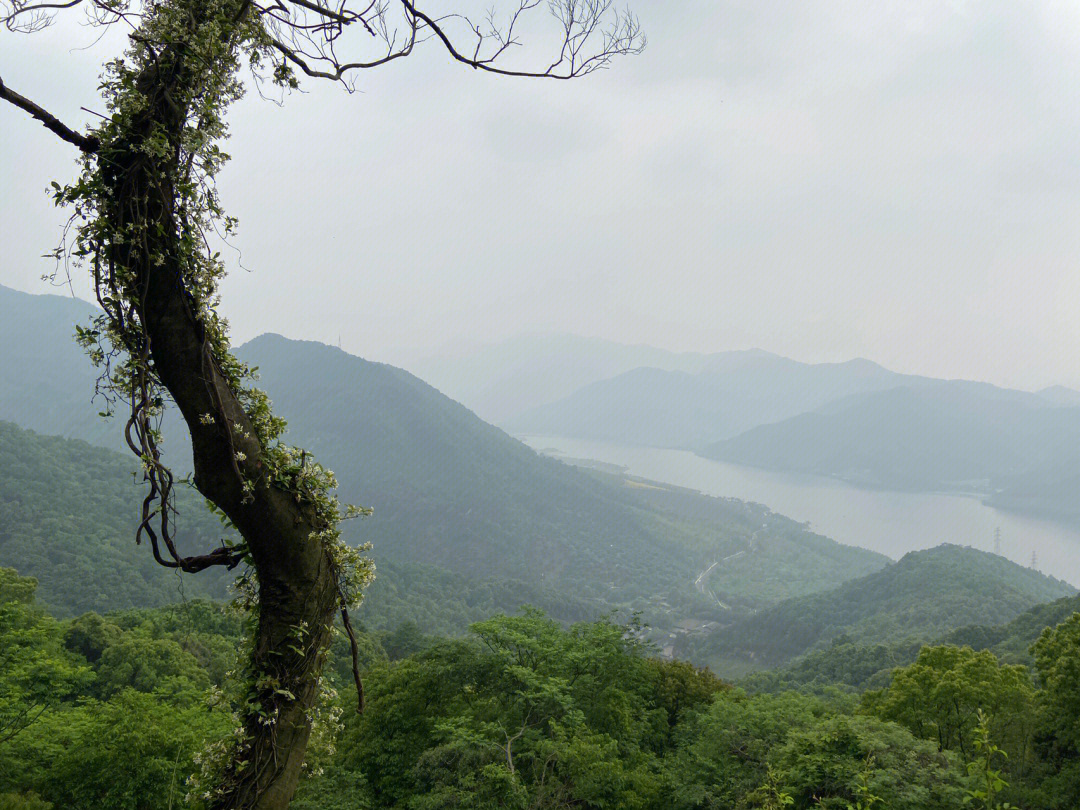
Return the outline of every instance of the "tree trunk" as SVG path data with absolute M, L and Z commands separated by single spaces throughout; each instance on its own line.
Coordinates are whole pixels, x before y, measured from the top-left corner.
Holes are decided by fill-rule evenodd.
M 175 207 L 177 180 L 182 177 L 181 136 L 190 111 L 182 100 L 192 97 L 190 88 L 207 85 L 205 73 L 219 67 L 188 56 L 187 42 L 177 41 L 158 48 L 156 59 L 138 74 L 134 89 L 146 102 L 129 129 L 104 146 L 97 158 L 106 186 L 106 212 L 117 231 L 141 235 L 104 248 L 104 260 L 131 273 L 134 309 L 149 344 L 154 369 L 182 413 L 191 435 L 195 486 L 230 518 L 247 544 L 258 579 L 257 627 L 250 668 L 255 686 L 242 720 L 245 734 L 235 758 L 226 766 L 222 795 L 211 801 L 213 807 L 274 809 L 287 808 L 297 785 L 311 729 L 309 713 L 317 698 L 321 674 L 339 597 L 333 564 L 323 543 L 316 537 L 315 511 L 266 478 L 262 447 L 244 407 L 216 359 L 207 328 L 183 273 L 184 254 Z M 207 22 L 207 2 L 183 1 L 194 37 Z M 147 145 L 163 132 L 171 150 L 165 158 Z M 241 21 L 248 4 L 236 0 L 234 20 Z

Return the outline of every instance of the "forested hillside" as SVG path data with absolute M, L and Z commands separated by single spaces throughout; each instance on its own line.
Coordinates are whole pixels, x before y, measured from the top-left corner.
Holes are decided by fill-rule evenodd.
M 977 651 L 989 650 L 1004 663 L 1029 666 L 1033 663 L 1031 648 L 1045 629 L 1066 621 L 1073 613 L 1080 612 L 1080 597 L 1075 595 L 1035 606 L 1005 624 L 997 625 L 978 624 L 958 627 L 942 635 L 932 633 L 923 637 L 891 642 L 878 642 L 872 639 L 857 641 L 846 635 L 837 636 L 826 646 L 820 646 L 776 670 L 754 672 L 739 682 L 747 688 L 756 691 L 779 692 L 792 689 L 814 693 L 832 692 L 838 689 L 859 692 L 888 685 L 894 668 L 912 664 L 924 644 L 942 644 L 970 647 Z
M 609 496 L 613 507 L 636 520 L 641 536 L 672 550 L 673 562 L 666 570 L 641 573 L 645 564 L 632 556 L 634 549 L 620 549 L 629 570 L 582 569 L 561 577 L 533 576 L 508 564 L 509 575 L 497 576 L 492 565 L 461 566 L 454 560 L 455 542 L 492 542 L 482 529 L 458 533 L 445 542 L 434 536 L 427 565 L 409 556 L 408 536 L 392 553 L 373 552 L 381 568 L 360 613 L 370 625 L 387 629 L 412 620 L 429 633 L 458 633 L 470 622 L 531 602 L 565 621 L 594 617 L 616 607 L 643 612 L 652 623 L 663 627 L 689 614 L 724 620 L 732 610 L 746 612 L 789 596 L 813 592 L 883 566 L 882 556 L 834 543 L 756 505 L 702 496 L 686 490 L 635 485 L 615 476 L 582 473 L 582 480 Z M 74 440 L 43 436 L 0 422 L 0 564 L 14 566 L 41 579 L 39 598 L 60 615 L 158 605 L 197 595 L 225 596 L 226 576 L 215 570 L 182 577 L 155 564 L 148 548 L 133 544 L 142 484 L 134 475 L 135 464 L 125 455 Z M 725 611 L 691 587 L 699 559 L 742 551 L 766 519 L 771 527 L 755 553 L 712 585 L 732 605 Z M 178 538 L 183 548 L 204 549 L 215 546 L 224 532 L 193 490 L 181 490 Z M 357 527 L 360 538 L 378 536 L 380 512 Z M 588 535 L 577 534 L 583 549 L 570 549 L 566 554 L 591 554 Z M 512 555 L 518 554 L 515 537 L 503 533 Z M 548 460 L 556 474 L 566 468 Z
M 136 464 L 124 455 L 78 441 L 42 435 L 0 421 L 0 565 L 13 567 L 38 579 L 37 598 L 56 616 L 156 606 L 204 596 L 226 598 L 231 575 L 218 568 L 187 576 L 156 564 L 148 546 L 136 546 L 134 539 L 143 484 L 135 475 Z M 414 621 L 428 633 L 460 633 L 472 622 L 531 602 L 568 621 L 601 614 L 610 604 L 539 584 L 482 576 L 470 577 L 433 566 L 385 562 L 361 609 L 362 617 L 376 626 L 393 628 Z M 180 490 L 177 543 L 189 552 L 214 547 L 226 533 L 194 490 Z
M 148 547 L 137 547 L 134 541 L 143 486 L 135 476 L 136 460 L 77 440 L 40 435 L 0 421 L 0 565 L 13 567 L 39 580 L 38 598 L 57 615 L 159 605 L 201 595 L 225 596 L 225 578 L 220 570 L 210 570 L 198 576 L 181 576 L 156 564 Z M 183 490 L 178 497 L 180 516 L 177 538 L 182 548 L 215 548 L 226 533 L 195 491 Z
M 1076 593 L 1072 586 L 992 554 L 965 547 L 946 545 L 911 553 L 880 571 L 852 581 L 830 591 L 791 599 L 720 630 L 690 646 L 687 653 L 721 673 L 775 667 L 840 637 L 858 644 L 889 644 L 909 641 L 928 642 L 964 625 L 996 625 L 1006 623 L 1033 606 Z

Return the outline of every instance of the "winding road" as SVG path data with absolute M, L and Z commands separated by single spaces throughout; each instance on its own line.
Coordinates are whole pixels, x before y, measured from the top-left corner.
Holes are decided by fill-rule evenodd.
M 731 610 L 730 606 L 721 601 L 708 586 L 708 579 L 710 574 L 718 565 L 741 557 L 754 550 L 758 535 L 767 528 L 767 524 L 763 524 L 761 528 L 754 531 L 748 541 L 748 548 L 713 562 L 705 569 L 697 575 L 694 581 L 694 586 L 701 594 L 709 596 L 724 610 Z

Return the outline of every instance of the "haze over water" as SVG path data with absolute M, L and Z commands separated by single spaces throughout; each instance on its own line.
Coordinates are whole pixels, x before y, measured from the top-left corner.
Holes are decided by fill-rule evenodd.
M 1001 528 L 1001 555 L 1021 565 L 1030 566 L 1035 552 L 1038 570 L 1080 587 L 1080 530 L 1060 523 L 987 507 L 975 496 L 862 489 L 831 478 L 773 472 L 705 459 L 687 451 L 624 445 L 558 437 L 519 436 L 521 440 L 538 451 L 558 453 L 574 459 L 592 459 L 625 467 L 629 474 L 701 491 L 705 494 L 756 502 L 795 520 L 809 523 L 813 530 L 843 543 L 877 551 L 895 559 L 910 551 L 951 543 L 993 552 L 995 529 Z

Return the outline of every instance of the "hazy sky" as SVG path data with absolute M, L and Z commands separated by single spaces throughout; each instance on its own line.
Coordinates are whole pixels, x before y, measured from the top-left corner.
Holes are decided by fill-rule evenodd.
M 369 358 L 399 362 L 467 342 L 494 341 L 525 331 L 558 331 L 695 351 L 759 347 L 811 362 L 866 356 L 899 371 L 977 378 L 1019 387 L 1080 383 L 1080 7 L 1076 2 L 725 2 L 640 0 L 634 5 L 650 38 L 646 54 L 619 61 L 608 71 L 571 83 L 489 77 L 450 63 L 438 50 L 360 76 L 355 96 L 310 81 L 280 108 L 251 94 L 234 109 L 230 166 L 220 180 L 225 204 L 239 219 L 243 266 L 225 285 L 224 306 L 238 340 L 266 331 L 335 343 Z M 0 281 L 23 290 L 42 290 L 43 253 L 55 243 L 62 218 L 43 193 L 49 179 L 73 176 L 73 151 L 11 106 L 0 107 Z M 86 119 L 79 106 L 96 107 L 96 69 L 108 44 L 72 53 L 70 25 L 28 38 L 0 32 L 0 77 L 73 123 Z

